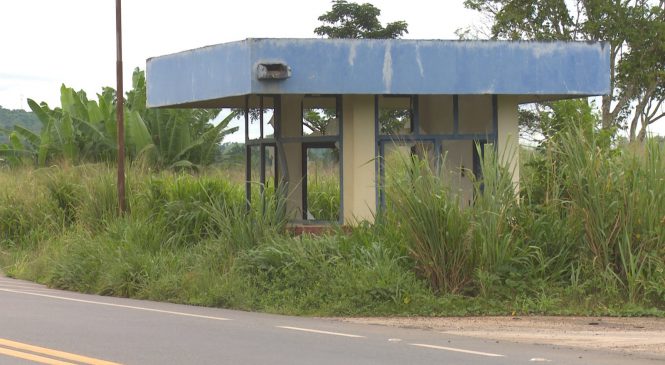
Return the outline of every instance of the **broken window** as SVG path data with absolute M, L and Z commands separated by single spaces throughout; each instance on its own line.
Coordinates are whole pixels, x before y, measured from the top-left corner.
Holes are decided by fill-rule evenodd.
M 339 125 L 337 97 L 308 96 L 303 99 L 302 116 L 302 136 L 335 136 L 339 135 Z
M 265 139 L 270 139 L 274 138 L 275 115 L 274 102 L 272 97 L 260 96 L 259 99 L 259 103 L 258 107 L 250 108 L 248 109 L 249 119 L 249 123 L 247 133 L 250 140 Z
M 378 102 L 378 113 L 379 131 L 381 135 L 406 135 L 413 133 L 413 119 L 412 98 L 408 96 L 380 96 Z
M 305 162 L 304 166 L 305 188 L 304 194 L 303 209 L 305 213 L 303 219 L 310 221 L 335 221 L 339 220 L 340 214 L 340 178 L 339 149 L 333 144 L 326 145 L 318 144 L 304 146 Z

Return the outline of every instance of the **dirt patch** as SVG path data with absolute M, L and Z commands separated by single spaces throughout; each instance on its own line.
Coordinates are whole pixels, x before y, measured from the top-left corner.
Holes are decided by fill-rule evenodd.
M 530 316 L 528 317 L 485 317 L 437 318 L 424 317 L 396 318 L 343 318 L 339 320 L 353 323 L 374 324 L 410 328 L 418 328 L 429 329 L 449 334 L 523 343 L 556 345 L 589 349 L 618 351 L 631 354 L 665 359 L 665 318 L 625 318 L 603 317 L 552 317 Z

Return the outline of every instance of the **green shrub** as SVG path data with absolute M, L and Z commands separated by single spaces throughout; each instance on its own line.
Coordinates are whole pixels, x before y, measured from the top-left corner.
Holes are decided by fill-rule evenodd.
M 387 208 L 373 223 L 363 222 L 350 229 L 334 229 L 328 236 L 287 236 L 284 193 L 267 184 L 262 196 L 260 185 L 253 184 L 250 210 L 244 198 L 244 182 L 229 182 L 220 172 L 192 175 L 163 172 L 156 176 L 132 167 L 128 172 L 128 198 L 132 213 L 121 217 L 116 214 L 115 170 L 106 165 L 1 171 L 0 214 L 0 263 L 6 274 L 41 281 L 55 287 L 104 294 L 285 313 L 329 315 L 389 315 L 394 314 L 453 315 L 522 313 L 663 315 L 665 300 L 665 150 L 654 142 L 643 146 L 612 145 L 591 131 L 565 130 L 523 162 L 519 198 L 515 193 L 510 172 L 502 166 L 490 147 L 485 149 L 482 180 L 474 182 L 474 201 L 470 207 L 461 208 L 443 175 L 435 173 L 430 161 L 404 157 L 386 184 Z M 319 209 L 317 215 L 336 217 L 334 196 L 339 195 L 334 178 L 320 177 L 310 209 Z
M 143 194 L 139 199 L 143 207 L 143 211 L 151 216 L 151 220 L 158 220 L 169 223 L 164 225 L 170 231 L 169 244 L 182 245 L 191 245 L 205 239 L 219 234 L 213 209 L 224 210 L 244 209 L 244 194 L 238 185 L 234 185 L 226 181 L 204 176 L 198 177 L 184 175 L 165 175 L 160 178 L 151 178 Z
M 353 315 L 375 313 L 393 313 L 397 311 L 409 312 L 412 299 L 427 290 L 404 263 L 407 259 L 398 255 L 386 245 L 376 241 L 367 245 L 342 235 L 320 237 L 304 236 L 297 240 L 286 238 L 275 239 L 240 255 L 232 276 L 236 280 L 246 282 L 250 292 L 257 293 L 256 302 L 251 303 L 251 307 L 272 311 L 288 313 L 335 314 Z
M 252 205 L 250 210 L 243 204 L 227 204 L 221 200 L 214 201 L 206 208 L 211 220 L 211 227 L 215 238 L 225 244 L 233 252 L 237 252 L 254 247 L 274 236 L 279 236 L 284 233 L 287 221 L 286 214 L 285 184 L 280 184 L 277 193 L 273 195 L 265 195 L 259 204 Z

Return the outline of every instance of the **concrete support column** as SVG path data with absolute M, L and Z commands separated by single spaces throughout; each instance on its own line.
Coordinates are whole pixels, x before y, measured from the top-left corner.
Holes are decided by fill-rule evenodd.
M 283 147 L 286 161 L 287 181 L 287 196 L 286 207 L 289 219 L 302 219 L 302 194 L 303 190 L 302 159 L 302 143 L 283 143 Z M 281 95 L 281 113 L 280 117 L 281 129 L 281 137 L 300 137 L 302 128 L 301 109 L 302 95 Z
M 517 97 L 513 96 L 498 96 L 498 155 L 500 162 L 508 166 L 513 175 L 512 179 L 516 189 L 519 189 L 519 153 L 518 104 Z
M 373 216 L 376 211 L 375 130 L 375 120 L 374 95 L 345 95 L 343 101 L 343 159 L 344 193 L 342 197 L 344 210 L 344 218 L 345 224 L 354 224 L 363 220 L 373 221 Z

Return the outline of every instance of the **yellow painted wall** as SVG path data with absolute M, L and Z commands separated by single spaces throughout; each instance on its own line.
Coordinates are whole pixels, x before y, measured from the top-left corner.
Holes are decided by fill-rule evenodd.
M 518 100 L 516 96 L 498 96 L 498 156 L 503 163 L 508 165 L 513 175 L 512 179 L 516 189 L 519 189 L 519 140 L 518 117 Z
M 375 166 L 375 136 L 374 123 L 375 119 L 374 102 L 374 96 L 368 95 L 344 95 L 343 100 L 343 120 L 344 126 L 343 130 L 344 188 L 343 200 L 344 210 L 344 220 L 346 224 L 353 224 L 363 220 L 372 221 L 376 206 L 376 194 L 375 185 L 376 181 Z
M 302 154 L 301 143 L 284 143 L 283 147 L 287 163 L 288 177 L 288 194 L 286 204 L 288 214 L 291 219 L 302 219 L 302 184 L 303 180 L 302 171 Z M 300 136 L 302 126 L 301 113 L 301 109 L 302 95 L 282 95 L 281 120 L 281 132 L 283 137 L 295 137 Z

